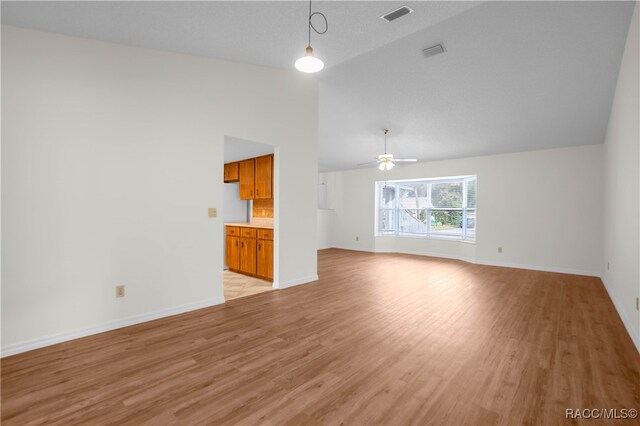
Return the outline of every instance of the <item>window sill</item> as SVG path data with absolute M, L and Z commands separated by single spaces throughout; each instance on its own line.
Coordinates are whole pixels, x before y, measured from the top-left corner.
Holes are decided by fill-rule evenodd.
M 477 240 L 465 240 L 458 238 L 450 236 L 427 236 L 423 235 L 403 234 L 396 235 L 386 234 L 378 234 L 374 236 L 377 238 L 407 238 L 411 239 L 432 240 L 436 240 L 453 241 L 462 243 L 475 245 Z

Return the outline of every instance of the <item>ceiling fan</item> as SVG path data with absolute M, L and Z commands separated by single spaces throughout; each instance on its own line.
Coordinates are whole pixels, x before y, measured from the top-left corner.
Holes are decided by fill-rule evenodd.
M 371 164 L 379 164 L 378 168 L 381 170 L 391 170 L 395 165 L 395 163 L 402 162 L 416 162 L 418 159 L 398 159 L 393 157 L 393 154 L 387 154 L 387 135 L 390 129 L 383 129 L 384 133 L 384 154 L 380 154 L 375 161 L 364 163 L 358 164 L 358 166 L 370 165 Z

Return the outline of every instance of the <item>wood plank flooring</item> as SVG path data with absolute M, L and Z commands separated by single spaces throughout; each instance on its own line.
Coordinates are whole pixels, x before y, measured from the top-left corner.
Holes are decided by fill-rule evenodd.
M 45 424 L 154 424 L 329 425 L 482 424 L 571 424 L 565 417 L 565 408 L 640 408 L 640 358 L 598 278 L 475 265 L 459 261 L 397 254 L 373 254 L 332 249 L 319 252 L 319 282 L 250 296 L 218 306 L 97 335 L 2 359 L 2 425 Z

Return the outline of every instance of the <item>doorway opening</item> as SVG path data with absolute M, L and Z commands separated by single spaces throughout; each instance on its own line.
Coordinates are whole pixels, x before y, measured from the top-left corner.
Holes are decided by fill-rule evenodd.
M 225 301 L 274 290 L 274 204 L 275 200 L 274 183 L 275 168 L 274 163 L 275 154 L 273 146 L 232 137 L 225 136 L 224 149 L 223 219 L 224 223 L 223 280 Z

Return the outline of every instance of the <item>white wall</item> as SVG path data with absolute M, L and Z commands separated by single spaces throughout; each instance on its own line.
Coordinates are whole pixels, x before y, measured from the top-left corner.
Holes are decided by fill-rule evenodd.
M 318 173 L 318 200 L 317 223 L 317 249 L 324 249 L 332 247 L 331 233 L 333 222 L 335 199 L 334 195 L 335 191 L 334 187 L 335 183 L 334 174 Z
M 337 198 L 330 236 L 331 246 L 361 250 L 417 253 L 464 259 L 480 263 L 599 275 L 602 254 L 600 224 L 602 220 L 602 144 L 569 148 L 461 159 L 398 166 L 389 172 L 382 172 L 375 168 L 330 173 L 336 181 L 332 195 Z M 477 217 L 477 243 L 472 244 L 449 240 L 403 237 L 375 237 L 375 181 L 386 178 L 390 180 L 456 176 L 477 175 L 478 210 Z M 503 248 L 503 253 L 496 252 L 499 246 Z
M 327 209 L 321 209 L 319 208 L 317 212 L 317 247 L 319 250 L 322 249 L 330 248 L 333 246 L 331 238 L 331 227 L 332 229 L 334 211 Z
M 275 195 L 278 199 L 275 236 L 276 280 L 282 287 L 308 281 L 316 277 L 317 84 L 314 79 L 299 73 L 93 41 L 2 26 L 2 355 L 141 320 L 222 302 L 223 144 L 226 135 L 276 146 Z M 116 300 L 114 285 L 126 284 L 126 298 Z M 219 218 L 207 218 L 207 207 L 218 207 Z
M 239 185 L 238 181 L 233 183 L 225 183 L 223 189 L 223 199 L 224 213 L 223 222 L 248 222 L 248 215 L 249 202 L 246 200 L 241 200 L 239 196 Z
M 640 178 L 639 170 L 640 158 L 640 133 L 639 66 L 640 56 L 639 11 L 640 7 L 636 4 L 629 31 L 620 70 L 605 143 L 605 189 L 603 226 L 604 236 L 604 250 L 602 262 L 603 280 L 636 346 L 640 351 L 640 316 L 635 306 L 636 300 L 640 295 Z

